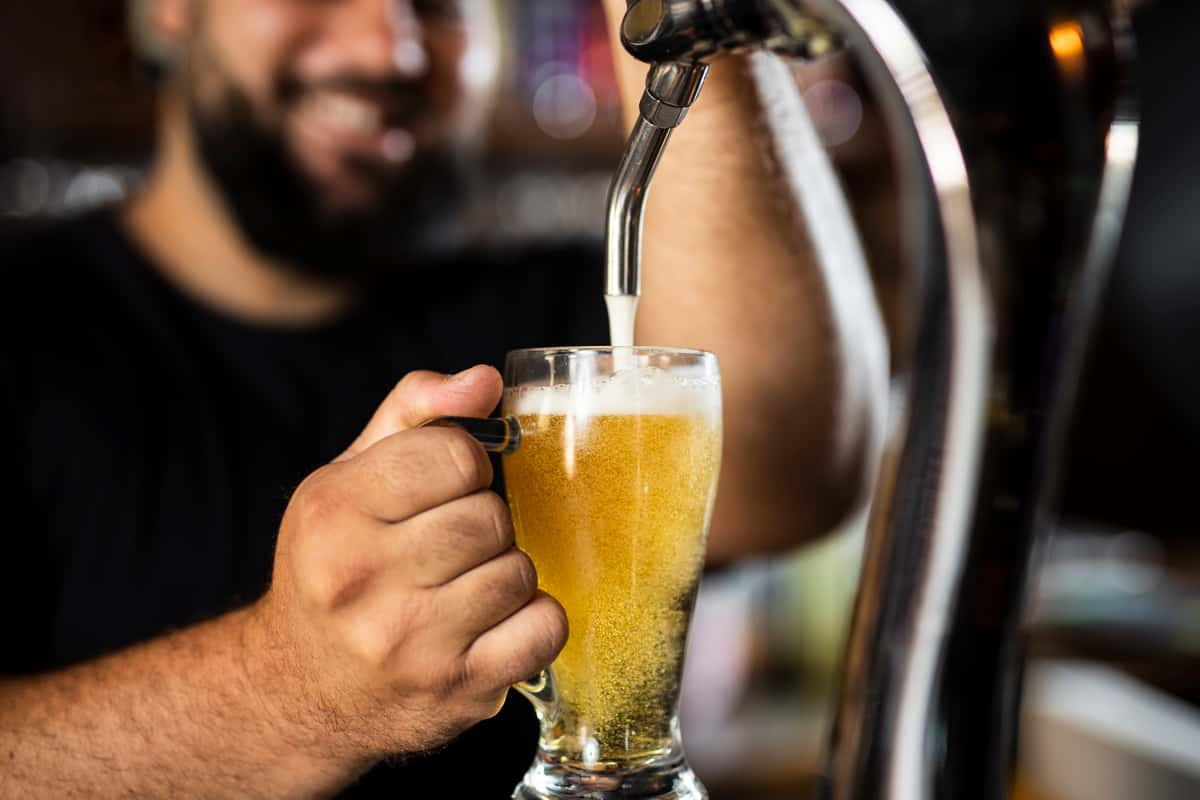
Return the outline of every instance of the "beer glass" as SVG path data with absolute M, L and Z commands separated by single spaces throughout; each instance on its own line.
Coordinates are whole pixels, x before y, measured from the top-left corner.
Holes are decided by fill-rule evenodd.
M 703 563 L 721 456 L 721 392 L 716 356 L 707 352 L 659 348 L 581 348 L 514 351 L 507 356 L 503 413 L 514 437 L 502 464 L 518 544 L 537 566 L 540 587 L 563 603 L 570 624 L 569 642 L 547 672 L 517 688 L 532 700 L 541 724 L 537 758 L 512 796 L 517 800 L 560 798 L 707 798 L 707 793 L 685 761 L 678 725 L 678 701 L 685 640 Z

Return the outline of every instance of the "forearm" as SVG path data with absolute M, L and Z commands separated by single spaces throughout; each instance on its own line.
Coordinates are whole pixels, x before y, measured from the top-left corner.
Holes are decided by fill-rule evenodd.
M 247 654 L 257 639 L 250 611 L 240 611 L 110 656 L 52 674 L 0 682 L 0 781 L 7 795 L 26 797 L 309 797 L 331 792 L 355 776 L 356 766 L 323 758 L 299 726 L 274 710 L 269 661 Z
M 698 102 L 672 139 L 647 198 L 642 296 L 636 337 L 640 344 L 696 346 L 719 353 L 724 380 L 726 446 L 710 550 L 713 561 L 722 561 L 743 552 L 779 549 L 831 529 L 860 501 L 879 433 L 881 396 L 864 401 L 858 370 L 875 369 L 856 360 L 852 325 L 874 326 L 879 337 L 878 314 L 871 297 L 853 314 L 834 307 L 835 276 L 824 275 L 811 247 L 794 192 L 779 166 L 778 153 L 745 58 L 731 57 L 716 61 Z M 647 68 L 618 53 L 618 69 L 627 115 L 633 118 Z M 614 24 L 625 3 L 613 1 L 608 6 Z M 877 389 L 885 376 L 874 375 L 867 381 Z

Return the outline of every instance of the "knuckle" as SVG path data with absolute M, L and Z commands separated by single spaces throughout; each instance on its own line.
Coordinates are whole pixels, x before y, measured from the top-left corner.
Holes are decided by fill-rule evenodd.
M 338 588 L 327 572 L 317 569 L 302 569 L 298 573 L 297 581 L 300 597 L 310 606 L 325 611 L 330 610 L 334 605 L 338 592 Z
M 325 572 L 325 578 L 321 599 L 325 607 L 334 610 L 348 606 L 365 591 L 372 580 L 375 572 L 373 565 L 366 560 L 358 559 L 347 559 L 339 563 L 335 562 Z
M 492 476 L 491 464 L 481 446 L 467 434 L 461 431 L 445 430 L 442 438 L 442 456 L 447 470 L 459 478 L 465 492 L 486 487 L 491 484 Z
M 513 546 L 515 538 L 510 512 L 506 503 L 499 495 L 491 491 L 484 491 L 479 493 L 477 500 L 479 504 L 478 514 L 487 532 L 491 539 L 497 553 L 503 552 Z
M 480 655 L 474 666 L 478 677 L 476 681 L 481 687 L 494 688 L 525 680 L 539 671 L 548 668 L 565 645 L 568 637 L 567 619 L 561 607 L 552 598 L 544 595 L 521 612 L 521 627 L 510 636 L 507 648 Z
M 442 672 L 438 688 L 443 699 L 453 698 L 467 692 L 475 681 L 476 675 L 467 659 L 459 657 L 446 667 Z
M 561 605 L 547 595 L 536 607 L 538 614 L 530 628 L 530 651 L 543 665 L 548 665 L 558 654 L 566 644 L 569 634 L 569 626 L 567 616 Z
M 330 525 L 343 509 L 344 497 L 330 473 L 328 468 L 322 468 L 307 478 L 293 497 L 292 504 L 296 511 L 300 525 L 305 529 L 319 529 Z
M 367 590 L 375 575 L 375 567 L 369 560 L 339 551 L 335 542 L 326 537 L 315 539 L 299 552 L 294 569 L 301 598 L 310 606 L 325 612 L 334 611 L 349 605 Z
M 346 622 L 343 639 L 350 657 L 372 669 L 379 669 L 387 663 L 395 647 L 394 637 L 388 626 L 374 619 L 359 617 Z
M 413 387 L 420 380 L 422 372 L 418 371 L 411 371 L 402 376 L 392 389 L 392 394 L 397 394 Z
M 487 607 L 494 612 L 500 611 L 509 613 L 517 611 L 533 598 L 537 590 L 537 572 L 529 557 L 519 550 L 513 548 L 491 561 L 483 570 L 479 581 L 475 586 Z
M 469 709 L 472 699 L 479 694 L 482 674 L 476 665 L 461 652 L 438 660 L 436 667 L 428 670 L 424 689 L 437 705 L 449 716 L 454 716 L 456 712 L 461 714 L 466 722 L 471 723 L 479 721 L 480 717 L 476 717 Z
M 423 397 L 420 387 L 429 381 L 432 373 L 424 370 L 414 370 L 403 375 L 390 392 L 387 398 L 403 398 L 404 403 L 415 416 L 420 417 L 425 415 L 424 403 L 421 402 Z
M 510 558 L 512 563 L 513 583 L 514 587 L 517 591 L 517 596 L 526 599 L 533 596 L 537 590 L 538 584 L 538 576 L 536 568 L 529 556 L 522 551 L 514 549 Z
M 369 472 L 367 479 L 371 488 L 401 497 L 409 495 L 423 471 L 422 454 L 418 446 L 419 442 L 403 434 L 399 434 L 384 441 L 368 462 Z

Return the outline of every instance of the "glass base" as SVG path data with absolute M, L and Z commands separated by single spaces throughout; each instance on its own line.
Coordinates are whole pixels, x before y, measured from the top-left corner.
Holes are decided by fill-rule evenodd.
M 579 766 L 552 762 L 540 751 L 538 757 L 512 795 L 512 800 L 558 800 L 565 797 L 580 800 L 708 800 L 708 793 L 686 762 L 682 753 L 638 766 L 589 770 Z

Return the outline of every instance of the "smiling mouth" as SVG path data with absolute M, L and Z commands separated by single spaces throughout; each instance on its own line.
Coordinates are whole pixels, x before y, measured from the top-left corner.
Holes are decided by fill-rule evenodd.
M 354 133 L 377 133 L 383 131 L 385 119 L 382 109 L 374 103 L 340 92 L 322 91 L 316 93 L 308 104 L 311 112 L 325 125 L 335 130 Z
M 408 161 L 416 150 L 416 142 L 408 115 L 389 109 L 385 105 L 349 92 L 328 89 L 312 90 L 294 108 L 301 135 L 320 148 L 394 164 Z

